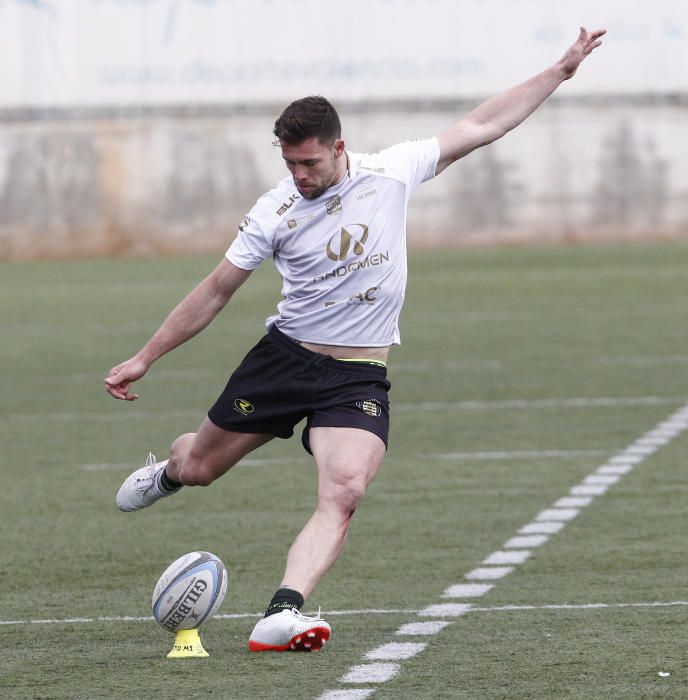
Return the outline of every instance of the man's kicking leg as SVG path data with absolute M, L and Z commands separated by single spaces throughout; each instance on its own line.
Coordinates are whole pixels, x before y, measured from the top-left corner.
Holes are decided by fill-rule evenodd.
M 121 511 L 134 511 L 150 506 L 159 499 L 176 493 L 183 485 L 208 485 L 225 473 L 248 453 L 272 439 L 272 435 L 232 432 L 219 428 L 206 417 L 196 433 L 188 433 L 181 436 L 172 444 L 169 459 L 158 463 L 150 453 L 145 466 L 132 473 L 121 486 L 115 499 Z
M 253 651 L 273 650 L 278 651 L 293 650 L 318 651 L 329 637 L 331 630 L 329 624 L 320 618 L 309 618 L 300 614 L 299 609 L 323 576 L 339 557 L 346 539 L 351 519 L 362 498 L 368 485 L 374 477 L 385 455 L 385 445 L 379 437 L 370 432 L 355 428 L 316 427 L 310 429 L 310 444 L 318 469 L 318 500 L 315 512 L 290 548 L 282 584 L 270 604 L 264 618 L 258 622 L 250 637 L 249 649 Z

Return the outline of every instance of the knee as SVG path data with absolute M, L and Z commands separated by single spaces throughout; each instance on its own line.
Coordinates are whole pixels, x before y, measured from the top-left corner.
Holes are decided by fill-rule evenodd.
M 178 437 L 172 444 L 170 448 L 170 454 L 169 463 L 173 465 L 177 470 L 181 469 L 191 449 L 196 433 L 187 433 Z
M 170 455 L 170 462 L 173 463 L 176 476 L 176 480 L 187 486 L 209 486 L 216 478 L 212 469 L 201 459 L 195 456 L 192 447 L 196 433 L 188 433 L 177 438 L 171 446 Z
M 347 519 L 351 518 L 363 499 L 365 492 L 365 484 L 359 478 L 351 477 L 331 486 L 327 491 L 325 498 L 341 515 Z

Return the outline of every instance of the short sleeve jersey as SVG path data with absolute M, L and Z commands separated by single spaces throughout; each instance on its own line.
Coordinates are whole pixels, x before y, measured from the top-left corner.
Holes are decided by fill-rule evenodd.
M 242 222 L 237 236 L 227 251 L 226 258 L 239 268 L 251 270 L 271 256 L 283 280 L 282 295 L 276 314 L 267 319 L 266 325 L 273 325 L 295 340 L 320 344 L 360 347 L 380 347 L 401 343 L 398 322 L 404 299 L 407 275 L 406 248 L 406 222 L 409 199 L 420 184 L 434 176 L 439 156 L 439 145 L 436 138 L 401 143 L 374 154 L 347 153 L 348 171 L 344 179 L 312 201 L 301 197 L 291 177 L 285 178 L 272 190 L 260 198 Z

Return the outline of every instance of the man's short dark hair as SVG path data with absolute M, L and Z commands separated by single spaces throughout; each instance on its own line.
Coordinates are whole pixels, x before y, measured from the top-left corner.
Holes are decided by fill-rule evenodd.
M 280 140 L 290 145 L 298 145 L 311 138 L 316 137 L 321 144 L 331 142 L 341 137 L 341 125 L 339 117 L 335 109 L 329 101 L 320 96 L 310 96 L 292 102 L 282 113 L 275 123 L 273 133 Z

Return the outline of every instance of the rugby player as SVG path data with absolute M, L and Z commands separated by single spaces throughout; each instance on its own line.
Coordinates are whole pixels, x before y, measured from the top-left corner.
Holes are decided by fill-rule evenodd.
M 523 83 L 489 99 L 434 138 L 403 142 L 371 155 L 346 151 L 337 111 L 323 97 L 307 97 L 289 104 L 273 126 L 289 176 L 260 198 L 242 222 L 237 235 L 219 265 L 183 299 L 139 352 L 109 372 L 105 390 L 118 400 L 135 401 L 132 384 L 143 377 L 156 360 L 204 330 L 264 259 L 272 257 L 283 281 L 283 299 L 267 322 L 267 334 L 250 350 L 196 432 L 182 435 L 173 442 L 167 459 L 157 462 L 153 455 L 122 484 L 115 501 L 122 511 L 135 511 L 178 492 L 183 486 L 210 485 L 249 453 L 274 438 L 290 438 L 297 423 L 306 419 L 301 440 L 317 466 L 318 490 L 316 509 L 289 549 L 281 584 L 250 637 L 249 650 L 319 650 L 332 633 L 324 619 L 302 615 L 300 608 L 342 551 L 351 519 L 385 456 L 389 426 L 387 363 L 390 346 L 400 343 L 398 321 L 403 303 L 406 279 L 405 228 L 408 202 L 418 186 L 475 149 L 495 141 L 521 123 L 566 80 L 572 77 L 585 57 L 598 46 L 605 31 L 581 29 L 576 41 L 555 64 Z

